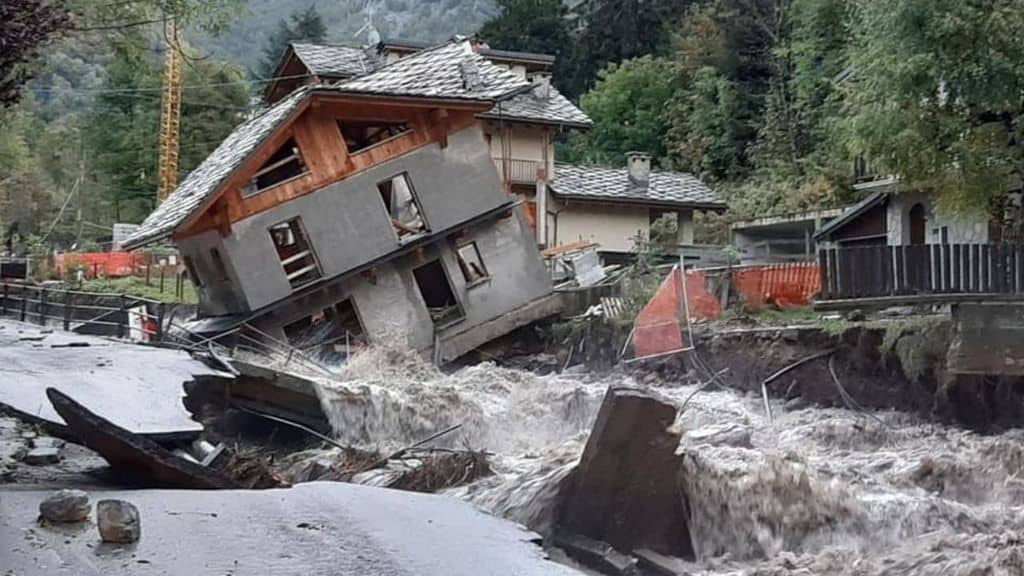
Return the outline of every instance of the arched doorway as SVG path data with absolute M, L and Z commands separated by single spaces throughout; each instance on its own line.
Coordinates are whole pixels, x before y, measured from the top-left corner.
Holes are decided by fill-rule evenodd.
M 918 203 L 911 207 L 909 214 L 910 243 L 913 245 L 923 245 L 926 241 L 926 211 L 923 204 Z

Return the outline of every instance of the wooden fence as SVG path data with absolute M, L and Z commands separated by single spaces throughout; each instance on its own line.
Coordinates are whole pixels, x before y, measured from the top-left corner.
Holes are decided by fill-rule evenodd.
M 819 263 L 822 278 L 820 299 L 826 300 L 912 295 L 967 294 L 1024 294 L 1024 246 L 1004 244 L 943 244 L 939 245 L 870 246 L 820 250 Z
M 164 317 L 167 305 L 163 302 L 121 294 L 105 293 L 58 289 L 51 287 L 15 282 L 1 282 L 0 287 L 0 315 L 13 317 L 25 322 L 33 322 L 43 325 L 61 326 L 65 331 L 75 326 L 85 325 L 100 333 L 160 342 L 163 338 Z M 144 307 L 145 311 L 137 325 L 133 325 L 131 311 Z

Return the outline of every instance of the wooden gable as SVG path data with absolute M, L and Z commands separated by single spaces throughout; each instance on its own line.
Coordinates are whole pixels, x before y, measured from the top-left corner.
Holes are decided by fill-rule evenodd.
M 451 102 L 442 107 L 417 100 L 388 100 L 377 98 L 315 96 L 313 100 L 288 123 L 268 138 L 241 166 L 220 190 L 208 209 L 185 226 L 174 238 L 179 239 L 214 229 L 227 236 L 233 223 L 323 188 L 357 173 L 433 143 L 446 147 L 448 135 L 475 124 L 475 115 L 483 107 L 479 104 L 450 109 Z M 293 142 L 298 147 L 305 172 L 254 193 L 244 193 L 257 174 L 264 170 L 285 144 Z M 372 121 L 408 124 L 408 130 L 350 154 L 340 128 L 346 121 L 364 123 Z

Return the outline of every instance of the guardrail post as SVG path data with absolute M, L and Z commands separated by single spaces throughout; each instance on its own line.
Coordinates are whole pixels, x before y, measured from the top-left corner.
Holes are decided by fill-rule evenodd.
M 3 299 L 1 304 L 0 302 L 0 311 L 3 315 L 7 315 L 7 311 L 9 292 L 9 286 L 6 282 L 3 285 Z
M 23 323 L 26 319 L 27 305 L 27 287 L 22 287 L 21 294 L 20 319 Z
M 126 334 L 128 315 L 127 311 L 126 298 L 124 294 L 119 295 L 120 303 L 120 312 L 118 320 L 118 332 L 120 338 L 124 338 Z
M 162 342 L 164 334 L 164 323 L 166 308 L 166 303 L 160 302 L 157 307 L 157 325 L 155 337 L 156 341 Z
M 47 291 L 46 287 L 41 289 L 39 308 L 39 321 L 41 325 L 46 325 Z
M 66 331 L 70 331 L 70 327 L 72 315 L 72 298 L 71 291 L 64 291 L 64 305 L 63 328 Z

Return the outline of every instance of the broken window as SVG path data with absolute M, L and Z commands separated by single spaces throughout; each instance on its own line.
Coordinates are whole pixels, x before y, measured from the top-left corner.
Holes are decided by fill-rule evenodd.
M 442 327 L 462 318 L 463 312 L 456 298 L 440 260 L 436 260 L 428 264 L 419 267 L 413 270 L 414 277 L 432 320 L 437 327 Z
M 368 121 L 339 121 L 339 127 L 350 154 L 354 154 L 391 139 L 411 132 L 411 126 L 406 122 L 398 122 L 392 123 Z
M 183 254 L 182 259 L 188 275 L 196 288 L 202 287 L 202 281 L 196 270 L 194 263 L 190 257 Z
M 308 283 L 321 277 L 321 272 L 307 237 L 303 229 L 299 218 L 295 218 L 288 221 L 272 226 L 269 230 L 288 281 L 293 289 Z
M 477 246 L 475 242 L 471 242 L 457 248 L 457 256 L 461 271 L 466 282 L 471 284 L 480 280 L 487 278 L 488 274 L 484 265 Z
M 289 344 L 301 350 L 319 347 L 326 347 L 337 352 L 341 352 L 346 355 L 366 342 L 362 325 L 352 301 L 346 299 L 338 303 L 285 326 L 284 331 Z
M 305 174 L 307 169 L 294 138 L 290 138 L 274 155 L 270 157 L 261 169 L 255 173 L 249 183 L 243 190 L 243 197 L 255 194 Z
M 401 240 L 406 240 L 413 236 L 427 232 L 427 227 L 422 217 L 420 208 L 407 174 L 403 173 L 377 184 L 383 202 L 396 232 Z
M 224 281 L 228 281 L 229 277 L 226 266 L 218 249 L 216 248 L 211 248 L 210 253 L 211 261 L 213 262 L 214 270 L 216 271 L 218 280 Z

